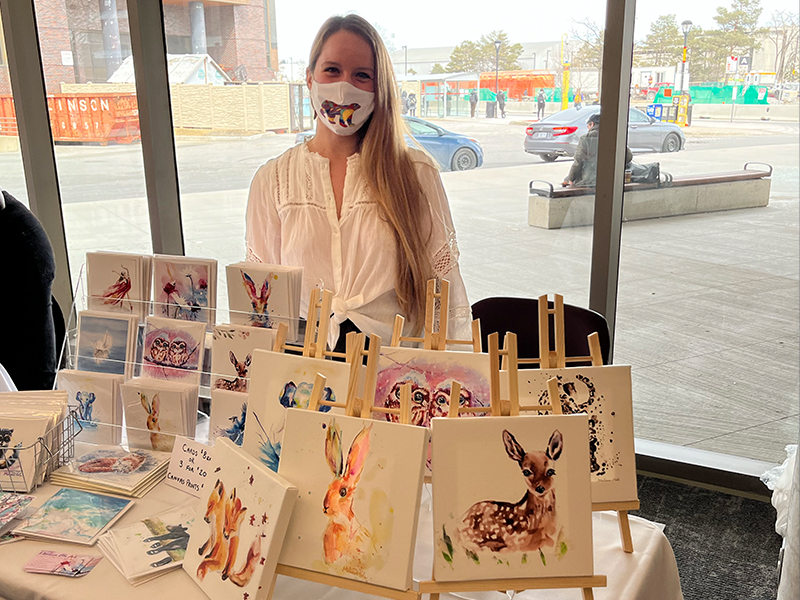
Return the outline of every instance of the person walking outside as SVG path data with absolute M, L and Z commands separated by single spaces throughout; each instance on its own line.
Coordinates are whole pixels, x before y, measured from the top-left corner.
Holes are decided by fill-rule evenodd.
M 537 99 L 537 120 L 541 121 L 544 117 L 545 112 L 546 102 L 543 90 L 540 89 Z
M 469 96 L 471 118 L 475 118 L 476 114 L 476 110 L 479 99 L 478 94 L 476 90 L 472 90 Z
M 571 186 L 576 187 L 596 187 L 599 132 L 600 112 L 591 115 L 587 121 L 588 132 L 580 138 L 572 166 L 567 176 L 562 183 L 563 187 Z M 626 147 L 626 156 L 625 165 L 627 169 L 633 158 L 630 149 Z
M 410 93 L 408 99 L 408 107 L 410 116 L 415 117 L 416 115 L 417 98 L 415 93 Z
M 506 117 L 505 109 L 505 105 L 506 101 L 505 94 L 501 89 L 497 94 L 497 99 L 502 118 Z
M 582 106 L 582 96 L 579 88 L 575 91 L 574 98 L 574 107 L 577 108 L 581 108 Z

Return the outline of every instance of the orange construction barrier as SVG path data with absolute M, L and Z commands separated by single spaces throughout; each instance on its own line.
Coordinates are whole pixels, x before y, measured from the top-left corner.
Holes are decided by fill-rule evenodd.
M 58 94 L 47 98 L 54 141 L 82 142 L 98 142 L 104 145 L 110 142 L 131 143 L 140 139 L 137 98 L 135 94 Z M 0 96 L 0 135 L 17 135 L 15 113 L 11 96 Z M 5 120 L 10 118 L 14 123 L 13 132 L 5 127 Z
M 9 136 L 17 136 L 18 132 L 14 106 L 12 96 L 0 96 L 0 135 Z

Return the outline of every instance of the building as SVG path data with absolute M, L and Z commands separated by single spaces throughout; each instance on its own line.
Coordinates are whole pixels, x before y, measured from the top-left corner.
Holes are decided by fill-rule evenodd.
M 279 68 L 274 0 L 162 0 L 168 54 L 209 54 L 233 81 L 273 81 Z M 61 83 L 105 82 L 131 53 L 126 0 L 37 0 L 36 7 L 40 43 L 48 93 L 59 93 Z M 0 94 L 11 94 L 4 51 L 0 49 Z

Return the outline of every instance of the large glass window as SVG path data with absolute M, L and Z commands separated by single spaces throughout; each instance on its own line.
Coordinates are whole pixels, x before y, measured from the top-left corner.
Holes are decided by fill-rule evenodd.
M 798 145 L 796 100 L 781 100 L 777 91 L 798 76 L 789 66 L 776 70 L 777 56 L 794 51 L 781 45 L 784 39 L 796 40 L 797 16 L 776 35 L 776 14 L 766 8 L 745 13 L 706 2 L 695 14 L 673 14 L 661 4 L 640 0 L 631 88 L 631 114 L 628 143 L 638 164 L 660 163 L 660 170 L 674 176 L 673 186 L 654 191 L 627 191 L 621 255 L 615 361 L 632 364 L 636 437 L 771 462 L 782 462 L 786 444 L 798 442 L 798 315 Z M 753 169 L 771 169 L 771 177 L 752 179 Z

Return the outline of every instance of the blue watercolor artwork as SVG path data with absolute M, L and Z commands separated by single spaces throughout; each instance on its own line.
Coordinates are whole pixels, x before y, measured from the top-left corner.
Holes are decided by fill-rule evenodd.
M 77 354 L 77 370 L 124 375 L 126 371 L 128 340 L 130 322 L 126 320 L 82 315 L 80 321 Z

